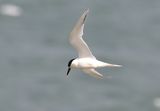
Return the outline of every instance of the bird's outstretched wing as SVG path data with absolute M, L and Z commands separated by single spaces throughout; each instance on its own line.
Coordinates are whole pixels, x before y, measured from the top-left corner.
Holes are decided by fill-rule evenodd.
M 87 9 L 82 15 L 79 19 L 78 21 L 74 27 L 70 34 L 69 40 L 71 44 L 78 52 L 79 57 L 82 58 L 86 57 L 95 58 L 90 50 L 88 46 L 85 42 L 82 37 L 83 35 L 84 23 L 86 19 L 87 15 L 89 11 L 89 9 Z
M 103 77 L 103 75 L 98 72 L 94 69 L 82 69 L 82 72 L 83 70 L 86 74 L 90 74 L 89 75 L 99 79 L 102 79 Z

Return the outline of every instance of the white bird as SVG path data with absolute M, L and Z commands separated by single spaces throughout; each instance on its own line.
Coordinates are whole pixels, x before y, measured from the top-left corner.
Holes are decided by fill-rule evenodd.
M 71 69 L 71 68 L 75 68 L 80 69 L 84 72 L 96 78 L 102 78 L 103 76 L 103 75 L 96 71 L 95 68 L 102 67 L 121 67 L 121 65 L 112 64 L 99 61 L 100 60 L 97 60 L 90 50 L 88 46 L 85 42 L 82 37 L 83 35 L 84 23 L 86 19 L 87 15 L 89 11 L 89 9 L 87 9 L 82 15 L 79 19 L 72 31 L 71 31 L 69 39 L 70 44 L 75 48 L 78 52 L 79 57 L 77 58 L 72 59 L 68 62 L 68 66 L 67 77 L 69 73 Z

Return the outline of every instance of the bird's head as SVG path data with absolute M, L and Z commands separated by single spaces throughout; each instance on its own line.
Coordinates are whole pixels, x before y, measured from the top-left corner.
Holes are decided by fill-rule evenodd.
M 71 59 L 68 63 L 68 66 L 67 77 L 71 69 L 71 66 L 74 59 L 75 61 L 75 58 Z

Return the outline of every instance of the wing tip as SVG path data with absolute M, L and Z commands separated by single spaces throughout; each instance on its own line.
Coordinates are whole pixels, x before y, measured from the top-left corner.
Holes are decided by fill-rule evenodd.
M 89 13 L 89 8 L 88 8 L 86 9 L 85 10 L 86 14 Z
M 83 18 L 83 23 L 82 21 L 83 25 L 85 21 L 88 13 L 89 13 L 89 8 L 88 8 L 84 11 Z

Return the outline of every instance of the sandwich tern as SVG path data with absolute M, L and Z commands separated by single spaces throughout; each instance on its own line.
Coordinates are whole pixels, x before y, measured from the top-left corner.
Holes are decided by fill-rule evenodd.
M 93 55 L 88 46 L 85 42 L 82 37 L 83 35 L 84 23 L 86 19 L 87 15 L 89 11 L 89 9 L 85 10 L 81 17 L 80 17 L 78 21 L 71 32 L 69 37 L 69 41 L 70 43 L 78 52 L 79 57 L 77 58 L 72 59 L 68 62 L 68 66 L 67 77 L 69 73 L 71 69 L 71 68 L 75 68 L 80 69 L 85 73 L 96 78 L 103 78 L 103 75 L 96 71 L 95 68 L 102 67 L 121 67 L 121 65 L 119 65 L 107 63 L 97 60 L 95 56 Z

